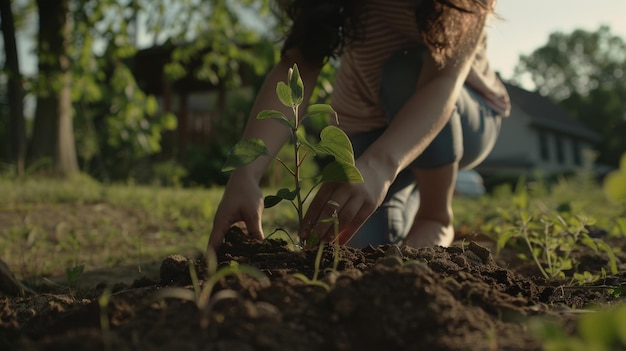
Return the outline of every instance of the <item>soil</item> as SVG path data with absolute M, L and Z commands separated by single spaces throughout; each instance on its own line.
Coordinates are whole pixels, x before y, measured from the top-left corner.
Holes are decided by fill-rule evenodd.
M 196 303 L 173 295 L 193 296 L 194 286 L 189 272 L 192 263 L 202 285 L 207 276 L 206 261 L 203 257 L 170 256 L 161 261 L 159 278 L 142 277 L 131 283 L 99 284 L 89 289 L 77 291 L 38 291 L 36 295 L 24 297 L 0 297 L 0 350 L 343 350 L 542 350 L 542 342 L 528 329 L 529 321 L 538 318 L 551 319 L 572 334 L 581 310 L 589 306 L 607 306 L 619 301 L 606 287 L 623 284 L 625 276 L 609 276 L 594 285 L 579 287 L 568 282 L 545 281 L 530 264 L 502 254 L 494 261 L 489 241 L 475 237 L 457 241 L 452 247 L 420 249 L 392 246 L 368 247 L 363 249 L 341 248 L 337 269 L 332 271 L 335 250 L 329 245 L 324 248 L 319 283 L 308 283 L 293 274 L 301 273 L 310 279 L 314 274 L 317 249 L 289 251 L 285 242 L 272 240 L 261 242 L 249 240 L 238 228 L 233 228 L 217 253 L 217 262 L 224 268 L 237 261 L 241 267 L 254 267 L 264 273 L 265 280 L 248 274 L 229 275 L 217 282 L 206 305 L 199 309 Z M 595 252 L 582 253 L 578 260 L 592 272 L 598 272 L 608 260 Z

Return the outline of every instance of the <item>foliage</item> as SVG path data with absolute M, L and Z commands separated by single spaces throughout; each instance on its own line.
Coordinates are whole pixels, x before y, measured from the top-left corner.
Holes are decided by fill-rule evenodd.
M 606 178 L 604 182 L 604 191 L 607 197 L 615 201 L 622 201 L 626 200 L 626 152 L 622 156 L 619 169 L 610 173 Z
M 72 291 L 74 291 L 77 287 L 78 282 L 82 276 L 84 271 L 85 266 L 84 264 L 80 264 L 73 267 L 70 267 L 66 268 L 66 273 L 65 271 L 67 282 L 68 282 L 68 286 L 70 290 L 70 294 L 73 295 Z
M 147 157 L 163 151 L 162 133 L 177 128 L 175 115 L 160 110 L 156 97 L 143 93 L 132 74 L 133 57 L 142 46 L 168 46 L 174 48 L 170 62 L 166 67 L 167 72 L 172 71 L 169 66 L 177 66 L 178 74 L 229 88 L 241 86 L 244 74 L 249 81 L 250 76 L 261 75 L 277 57 L 270 29 L 275 22 L 269 10 L 269 0 L 185 0 L 174 2 L 167 0 L 128 0 L 80 1 L 70 0 L 69 16 L 73 27 L 68 39 L 72 81 L 72 99 L 74 106 L 74 128 L 81 169 L 101 179 L 114 180 L 125 179 L 145 171 Z M 20 14 L 16 18 L 19 31 L 29 27 L 25 22 L 35 18 L 36 8 L 34 1 L 25 0 L 12 3 Z M 40 87 L 44 84 L 36 78 L 28 77 L 27 86 Z M 179 159 L 180 163 L 191 169 L 185 159 Z M 191 57 L 201 65 L 189 65 Z M 231 125 L 222 127 L 237 130 Z M 174 83 L 177 77 L 170 77 Z
M 186 169 L 176 162 L 172 160 L 167 161 L 159 162 L 154 164 L 153 168 L 155 177 L 159 185 L 166 186 L 180 186 L 182 180 L 186 177 L 188 173 Z
M 362 182 L 362 177 L 354 164 L 354 156 L 352 146 L 346 134 L 340 129 L 334 126 L 327 126 L 320 132 L 320 140 L 319 144 L 313 144 L 308 141 L 301 127 L 303 121 L 307 118 L 318 115 L 337 115 L 330 105 L 322 104 L 314 104 L 309 106 L 306 114 L 300 118 L 299 107 L 303 103 L 304 87 L 296 64 L 289 71 L 287 83 L 279 82 L 276 88 L 277 97 L 284 106 L 291 108 L 293 114 L 293 118 L 287 118 L 282 112 L 274 110 L 264 110 L 258 114 L 257 119 L 275 119 L 291 131 L 294 160 L 294 165 L 288 165 L 275 155 L 271 154 L 262 139 L 249 139 L 238 142 L 232 149 L 222 171 L 229 171 L 247 165 L 262 156 L 272 157 L 281 164 L 294 179 L 294 189 L 284 188 L 278 190 L 275 195 L 265 196 L 265 208 L 272 207 L 284 200 L 290 201 L 298 214 L 298 223 L 301 228 L 304 214 L 304 203 L 315 188 L 324 182 L 333 181 Z M 326 155 L 334 157 L 334 161 L 330 162 L 323 170 L 313 186 L 303 196 L 301 166 L 305 159 L 311 154 L 316 155 Z
M 534 319 L 530 324 L 530 330 L 543 341 L 543 349 L 547 351 L 600 351 L 621 350 L 626 347 L 626 330 L 624 327 L 626 324 L 626 305 L 622 303 L 609 309 L 598 311 L 581 311 L 582 315 L 580 316 L 576 325 L 575 335 L 572 336 L 561 327 L 549 320 L 543 319 Z
M 206 249 L 207 224 L 214 214 L 223 190 L 218 188 L 211 189 L 189 188 L 165 188 L 132 184 L 101 184 L 85 176 L 66 180 L 31 177 L 16 179 L 0 178 L 0 211 L 2 226 L 0 230 L 0 254 L 14 272 L 22 279 L 33 277 L 50 276 L 58 277 L 57 283 L 67 286 L 66 270 L 81 266 L 102 268 L 123 266 L 134 267 L 144 264 L 143 271 L 151 271 L 151 262 L 174 253 L 191 253 Z M 282 214 L 275 212 L 263 220 L 267 226 Z M 80 241 L 80 258 L 76 255 Z M 84 282 L 84 274 L 78 280 Z
M 608 174 L 603 183 L 603 189 L 606 197 L 616 203 L 621 204 L 622 210 L 621 214 L 614 217 L 615 225 L 622 235 L 626 236 L 626 152 L 622 156 L 619 169 Z
M 552 209 L 541 202 L 535 207 L 531 206 L 531 198 L 525 181 L 521 179 L 512 195 L 513 209 L 497 208 L 497 215 L 482 225 L 482 230 L 486 233 L 492 233 L 497 244 L 498 252 L 507 246 L 513 247 L 520 252 L 519 257 L 526 259 L 531 258 L 546 279 L 561 278 L 566 278 L 566 273 L 571 272 L 571 278 L 580 282 L 593 278 L 585 276 L 585 272 L 578 272 L 577 268 L 578 262 L 572 254 L 579 250 L 581 246 L 587 247 L 598 253 L 604 253 L 608 258 L 608 268 L 612 274 L 617 274 L 617 262 L 611 247 L 599 238 L 592 238 L 589 231 L 595 223 L 594 219 L 573 211 L 569 203 L 564 202 Z
M 71 13 L 74 17 L 76 30 L 72 34 L 73 59 L 81 64 L 73 66 L 73 87 L 72 96 L 77 113 L 76 134 L 79 153 L 84 169 L 102 179 L 112 179 L 126 178 L 140 159 L 161 151 L 161 136 L 163 132 L 176 129 L 176 117 L 170 113 L 161 113 L 155 97 L 144 93 L 139 87 L 132 73 L 129 61 L 137 52 L 136 40 L 131 36 L 136 30 L 139 7 L 132 11 L 122 3 L 116 1 L 90 2 L 77 2 Z M 118 12 L 123 16 L 110 16 Z M 96 47 L 103 47 L 100 53 Z
M 626 140 L 622 136 L 626 134 L 626 126 L 623 103 L 626 99 L 626 81 L 624 77 L 626 70 L 626 42 L 621 38 L 612 34 L 609 27 L 603 26 L 594 32 L 577 29 L 571 33 L 556 32 L 551 34 L 547 43 L 529 55 L 522 55 L 515 71 L 514 80 L 521 81 L 528 76 L 540 93 L 551 98 L 562 106 L 573 116 L 603 136 L 599 144 L 599 162 L 616 166 L 622 152 L 626 149 Z

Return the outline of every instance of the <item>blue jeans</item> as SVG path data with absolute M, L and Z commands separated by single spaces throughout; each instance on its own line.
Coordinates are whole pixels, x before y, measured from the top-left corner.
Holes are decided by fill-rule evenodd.
M 455 108 L 448 123 L 426 149 L 409 167 L 419 169 L 438 168 L 458 161 L 460 169 L 469 169 L 474 167 L 485 159 L 493 147 L 500 132 L 501 117 L 470 87 L 465 85 L 461 92 Z M 412 171 L 408 168 L 401 171 L 389 190 L 382 204 L 346 245 L 354 247 L 363 247 L 368 245 L 401 244 L 411 227 L 419 206 L 419 191 Z M 380 91 L 380 99 L 386 114 L 391 121 L 413 93 L 420 74 L 424 56 L 429 54 L 425 47 L 419 46 L 401 50 L 391 56 L 384 66 L 381 74 Z M 351 139 L 356 157 L 360 156 L 385 130 L 381 129 L 352 136 Z

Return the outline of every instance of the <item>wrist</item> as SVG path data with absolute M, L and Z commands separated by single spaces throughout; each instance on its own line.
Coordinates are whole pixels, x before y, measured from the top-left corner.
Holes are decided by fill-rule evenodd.
M 356 166 L 361 171 L 370 170 L 375 172 L 378 174 L 378 178 L 389 186 L 395 179 L 399 172 L 398 163 L 386 153 L 368 152 L 366 151 L 363 155 L 356 160 Z
M 229 178 L 229 184 L 232 183 L 247 182 L 251 182 L 255 184 L 259 184 L 264 172 L 258 172 L 255 168 L 248 166 L 241 167 L 233 170 Z

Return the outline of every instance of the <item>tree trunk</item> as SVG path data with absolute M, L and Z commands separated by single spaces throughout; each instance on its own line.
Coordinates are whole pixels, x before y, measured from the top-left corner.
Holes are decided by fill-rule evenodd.
M 1 28 L 3 35 L 6 59 L 5 68 L 8 73 L 7 96 L 8 100 L 10 128 L 9 129 L 10 135 L 8 148 L 10 151 L 11 162 L 15 163 L 18 176 L 22 175 L 24 170 L 25 142 L 26 144 L 25 130 L 23 93 L 23 85 L 18 58 L 14 23 L 10 0 L 0 0 L 0 14 Z
M 35 115 L 33 134 L 30 145 L 28 158 L 30 162 L 46 159 L 51 160 L 55 173 L 62 175 L 70 175 L 78 172 L 78 167 L 73 127 L 71 99 L 71 82 L 70 63 L 68 49 L 68 40 L 70 23 L 68 19 L 69 11 L 69 0 L 37 0 L 39 12 L 38 73 L 37 105 Z

